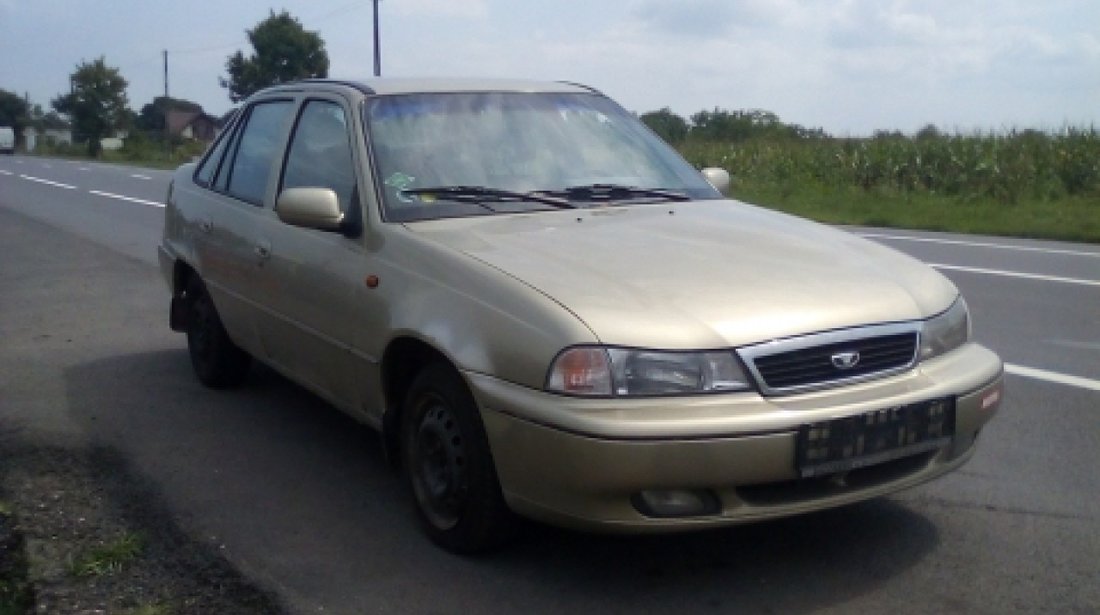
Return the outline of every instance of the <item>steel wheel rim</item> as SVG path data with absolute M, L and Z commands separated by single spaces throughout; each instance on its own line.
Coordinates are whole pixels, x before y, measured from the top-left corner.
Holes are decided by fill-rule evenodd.
M 438 399 L 426 400 L 427 408 L 413 436 L 410 470 L 415 493 L 422 510 L 432 525 L 442 530 L 453 528 L 459 521 L 467 500 L 468 488 L 464 442 L 455 417 L 445 403 Z

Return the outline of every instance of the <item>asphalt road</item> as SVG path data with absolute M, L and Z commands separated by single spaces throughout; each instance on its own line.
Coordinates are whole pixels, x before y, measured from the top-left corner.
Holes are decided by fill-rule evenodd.
M 0 157 L 0 417 L 28 437 L 51 441 L 90 441 L 117 448 L 159 488 L 186 531 L 217 546 L 249 577 L 277 592 L 292 610 L 304 613 L 426 613 L 803 612 L 843 613 L 1008 612 L 1100 612 L 1100 246 L 872 229 L 851 229 L 937 265 L 960 286 L 972 309 L 977 340 L 998 351 L 1009 365 L 1006 404 L 984 433 L 977 456 L 958 473 L 896 496 L 800 518 L 692 535 L 622 538 L 584 535 L 531 525 L 517 544 L 490 558 L 464 559 L 437 550 L 420 535 L 399 479 L 387 470 L 374 435 L 267 370 L 256 370 L 245 388 L 223 394 L 203 389 L 191 375 L 183 337 L 166 329 L 167 292 L 154 264 L 169 173 L 124 167 L 19 157 Z

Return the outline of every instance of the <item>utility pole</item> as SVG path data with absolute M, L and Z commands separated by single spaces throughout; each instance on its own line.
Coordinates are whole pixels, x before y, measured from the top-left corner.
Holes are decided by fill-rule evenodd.
M 168 52 L 165 48 L 163 52 L 164 80 L 164 105 L 163 109 L 164 123 L 164 138 L 166 158 L 171 158 L 171 145 L 170 132 L 168 120 L 169 104 L 168 98 L 169 96 L 168 73 Z
M 379 26 L 379 19 L 378 8 L 379 0 L 373 0 L 373 22 L 374 62 L 374 77 L 381 77 L 380 41 Z

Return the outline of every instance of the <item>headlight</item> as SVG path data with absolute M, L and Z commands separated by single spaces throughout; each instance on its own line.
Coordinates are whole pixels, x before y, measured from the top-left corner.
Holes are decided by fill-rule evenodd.
M 925 360 L 938 356 L 959 347 L 969 340 L 971 332 L 967 303 L 960 296 L 951 307 L 944 312 L 925 321 L 922 326 L 921 337 L 920 359 Z
M 554 392 L 586 396 L 654 396 L 739 391 L 751 389 L 747 376 L 732 351 L 710 352 L 678 352 L 612 348 L 587 346 L 567 349 L 558 355 L 551 366 L 547 379 L 546 388 Z

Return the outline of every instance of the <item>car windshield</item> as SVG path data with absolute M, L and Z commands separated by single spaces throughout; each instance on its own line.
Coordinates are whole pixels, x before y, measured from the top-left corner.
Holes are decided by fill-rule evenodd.
M 632 115 L 602 95 L 583 93 L 522 93 L 484 92 L 389 95 L 369 99 L 365 107 L 376 171 L 381 179 L 385 219 L 397 222 L 451 217 L 551 210 L 566 207 L 583 207 L 721 198 L 718 192 L 692 167 Z

